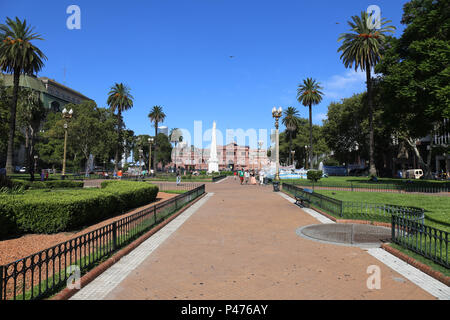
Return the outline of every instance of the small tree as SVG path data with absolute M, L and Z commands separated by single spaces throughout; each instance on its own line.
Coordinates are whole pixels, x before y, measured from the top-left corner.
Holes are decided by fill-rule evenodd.
M 322 177 L 323 173 L 321 170 L 309 170 L 307 173 L 307 179 L 312 181 L 315 182 L 319 181 Z

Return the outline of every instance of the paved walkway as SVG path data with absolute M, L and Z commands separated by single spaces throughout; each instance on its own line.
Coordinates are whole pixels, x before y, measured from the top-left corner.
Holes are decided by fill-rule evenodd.
M 212 193 L 194 208 L 184 213 L 172 222 L 176 224 L 172 229 L 173 233 L 148 241 L 159 241 L 157 245 L 144 243 L 136 249 L 142 254 L 134 265 L 123 266 L 109 273 L 110 280 L 102 284 L 96 279 L 72 298 L 77 299 L 89 298 L 120 299 L 254 299 L 258 300 L 271 299 L 402 299 L 437 299 L 396 271 L 385 265 L 374 255 L 361 248 L 340 246 L 311 241 L 298 236 L 295 232 L 299 227 L 319 223 L 315 218 L 272 190 L 269 186 L 243 186 L 230 178 L 220 183 L 207 185 L 207 192 Z M 380 266 L 381 274 L 381 289 L 368 289 L 367 280 L 370 275 L 366 272 L 370 265 Z M 94 290 L 100 290 L 97 297 Z M 113 277 L 119 280 L 114 284 Z

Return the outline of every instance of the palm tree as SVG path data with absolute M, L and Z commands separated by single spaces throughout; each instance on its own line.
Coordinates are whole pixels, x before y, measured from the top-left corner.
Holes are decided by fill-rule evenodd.
M 366 72 L 366 78 L 369 121 L 369 149 L 370 175 L 376 176 L 376 170 L 374 158 L 374 140 L 373 117 L 373 96 L 371 72 L 371 68 L 375 67 L 382 57 L 381 53 L 386 37 L 386 32 L 394 32 L 395 26 L 385 26 L 392 21 L 381 20 L 381 28 L 377 31 L 370 23 L 371 18 L 368 13 L 363 11 L 360 16 L 352 16 L 352 21 L 347 22 L 351 28 L 351 33 L 341 34 L 337 41 L 344 40 L 337 52 L 342 52 L 341 58 L 346 68 L 351 68 L 355 65 L 355 71 L 359 69 Z
M 282 122 L 286 127 L 287 130 L 289 134 L 289 161 L 292 165 L 294 159 L 291 159 L 292 149 L 292 140 L 296 133 L 298 128 L 299 122 L 299 114 L 298 110 L 294 107 L 289 106 L 284 112 L 284 117 L 282 121 Z
M 13 173 L 13 167 L 14 144 L 16 121 L 16 114 L 20 75 L 23 74 L 35 74 L 41 70 L 43 66 L 43 60 L 47 59 L 45 55 L 35 46 L 30 42 L 33 40 L 43 40 L 38 34 L 33 33 L 33 29 L 28 26 L 25 19 L 22 23 L 17 16 L 14 20 L 6 18 L 6 25 L 0 24 L 0 69 L 5 72 L 13 74 L 13 91 L 12 100 L 10 106 L 9 130 L 6 168 L 8 173 Z
M 297 91 L 297 100 L 305 106 L 309 107 L 310 142 L 309 149 L 308 147 L 309 155 L 309 159 L 310 169 L 312 166 L 313 147 L 312 134 L 312 105 L 318 105 L 322 100 L 323 93 L 320 91 L 322 88 L 319 83 L 315 80 L 311 78 L 307 78 L 306 80 L 303 80 L 303 84 L 299 84 Z
M 121 152 L 124 143 L 122 139 L 122 128 L 123 124 L 122 113 L 123 112 L 132 108 L 133 106 L 133 97 L 130 93 L 130 89 L 125 85 L 121 83 L 115 83 L 115 85 L 111 87 L 110 91 L 108 94 L 107 104 L 109 105 L 112 112 L 117 111 L 118 125 L 118 138 L 116 151 L 115 156 L 115 171 L 118 171 L 119 153 Z
M 157 134 L 158 124 L 164 121 L 166 117 L 165 113 L 163 111 L 161 106 L 155 105 L 152 109 L 148 115 L 149 120 L 154 123 L 155 129 L 155 144 L 154 142 L 155 149 L 153 155 L 153 160 L 154 172 L 156 175 L 156 167 L 157 167 L 156 163 L 156 159 L 157 147 L 158 147 L 157 142 Z

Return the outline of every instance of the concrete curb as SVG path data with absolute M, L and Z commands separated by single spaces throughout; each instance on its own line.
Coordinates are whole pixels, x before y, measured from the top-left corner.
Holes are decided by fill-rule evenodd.
M 123 257 L 129 254 L 133 250 L 135 249 L 146 240 L 186 210 L 205 196 L 207 194 L 206 192 L 200 196 L 196 199 L 162 222 L 134 241 L 126 247 L 120 250 L 115 254 L 104 262 L 99 265 L 81 277 L 80 281 L 81 283 L 81 288 L 83 288 L 105 271 L 117 262 Z M 67 300 L 77 293 L 80 289 L 73 289 L 65 288 L 49 300 Z
M 446 276 L 439 272 L 434 270 L 430 267 L 418 261 L 404 253 L 392 247 L 387 244 L 381 244 L 381 248 L 400 259 L 411 265 L 432 277 L 450 287 L 450 277 Z
M 407 255 L 396 249 L 391 247 L 387 244 L 382 244 L 381 248 L 416 268 L 432 277 L 450 287 L 450 277 L 448 277 L 439 272 Z M 392 227 L 391 223 L 376 222 L 372 221 L 358 220 L 353 220 L 347 219 L 341 220 L 334 217 L 311 205 L 310 208 L 325 216 L 331 220 L 337 223 L 347 223 L 366 224 L 370 225 L 386 227 L 390 228 Z M 293 197 L 286 192 L 282 191 L 282 192 L 291 197 Z

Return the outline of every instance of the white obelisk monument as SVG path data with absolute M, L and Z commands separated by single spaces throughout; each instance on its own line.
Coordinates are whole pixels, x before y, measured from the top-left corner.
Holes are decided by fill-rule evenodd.
M 208 163 L 208 173 L 217 172 L 219 172 L 218 160 L 217 155 L 217 151 L 216 130 L 216 123 L 214 120 L 213 125 L 211 139 L 210 157 Z

